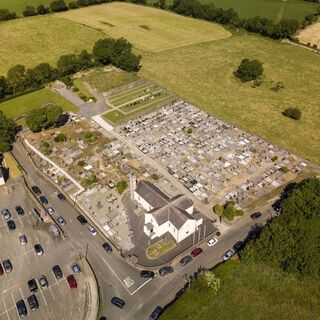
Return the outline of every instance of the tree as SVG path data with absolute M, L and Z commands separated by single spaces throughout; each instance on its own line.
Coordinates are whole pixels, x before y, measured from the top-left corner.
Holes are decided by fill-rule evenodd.
M 8 84 L 12 87 L 14 93 L 23 92 L 27 87 L 27 85 L 26 70 L 24 65 L 17 64 L 19 65 L 12 67 L 8 70 L 7 76 L 7 80 Z
M 14 141 L 15 139 L 15 135 L 16 135 L 18 131 L 18 127 L 15 122 L 11 119 L 7 119 L 5 115 L 4 115 L 2 111 L 0 111 L 0 152 L 6 152 L 11 150 L 11 145 Z
M 52 12 L 56 12 L 67 11 L 68 9 L 68 8 L 65 2 L 63 1 L 65 0 L 57 0 L 53 1 L 50 5 L 50 8 Z
M 23 12 L 23 16 L 27 17 L 29 16 L 33 16 L 37 15 L 37 13 L 34 7 L 32 6 L 26 6 L 25 10 Z
M 146 4 L 147 3 L 146 0 L 131 0 L 132 3 L 141 4 Z
M 286 272 L 293 273 L 303 277 L 310 276 L 313 278 L 319 278 L 320 274 L 320 236 L 320 179 L 314 178 L 305 180 L 292 186 L 287 192 L 286 196 L 281 203 L 281 214 L 275 218 L 263 229 L 258 238 L 249 242 L 240 254 L 242 261 L 262 262 L 272 267 L 279 268 Z
M 162 9 L 165 9 L 166 7 L 166 0 L 159 0 L 158 5 L 159 3 L 159 7 Z
M 8 91 L 8 85 L 5 77 L 4 76 L 0 76 L 0 99 L 2 99 L 7 95 Z
M 243 82 L 245 82 L 259 79 L 263 73 L 263 68 L 262 63 L 258 60 L 250 60 L 246 58 L 247 59 L 243 59 L 237 70 L 233 74 Z
M 138 55 L 138 56 L 130 52 L 130 53 L 120 55 L 113 59 L 112 63 L 116 66 L 126 71 L 130 72 L 134 72 L 139 71 L 140 67 L 141 55 Z
M 74 54 L 66 54 L 68 55 L 63 55 L 58 59 L 57 64 L 58 69 L 62 76 L 63 75 L 69 75 L 74 73 L 80 70 L 79 67 L 77 56 Z
M 221 218 L 223 214 L 223 206 L 219 204 L 216 204 L 213 209 L 213 211 L 219 216 L 220 224 L 221 222 Z
M 286 109 L 281 113 L 285 116 L 295 120 L 299 120 L 301 117 L 301 113 L 300 109 L 296 108 L 294 108 L 290 107 Z
M 87 50 L 82 50 L 80 54 L 78 56 L 78 62 L 79 68 L 80 70 L 84 70 L 90 68 L 94 65 L 93 58 L 92 54 L 88 53 Z
M 110 63 L 111 63 L 113 56 L 114 51 L 113 50 L 115 40 L 110 38 L 106 38 L 104 39 L 100 39 L 94 44 L 93 51 L 93 56 L 96 62 L 106 65 Z
M 44 6 L 45 5 L 40 4 L 37 8 L 37 10 L 36 8 L 38 14 L 41 15 L 46 14 L 50 12 L 50 9 L 49 8 Z
M 71 9 L 75 9 L 79 7 L 77 3 L 73 1 L 71 1 L 70 3 L 69 1 L 68 8 Z
M 61 107 L 56 105 L 40 108 L 30 111 L 26 118 L 26 123 L 29 128 L 34 132 L 38 132 L 44 129 L 48 129 L 48 128 L 56 126 L 63 112 Z
M 13 12 L 11 12 L 7 9 L 0 9 L 0 21 L 5 21 L 9 20 L 14 19 L 16 18 L 16 14 Z

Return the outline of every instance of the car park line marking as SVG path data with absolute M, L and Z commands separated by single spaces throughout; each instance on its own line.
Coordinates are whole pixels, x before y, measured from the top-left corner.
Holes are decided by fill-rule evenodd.
M 19 286 L 19 290 L 21 295 L 24 300 L 25 300 L 25 298 L 20 287 Z
M 14 305 L 15 307 L 16 301 L 15 300 L 12 292 L 10 292 L 11 294 L 11 296 L 13 300 Z M 20 318 L 19 313 L 17 309 L 18 308 L 15 308 L 18 316 L 18 318 Z M 9 314 L 8 317 L 10 320 Z
M 135 290 L 131 293 L 129 294 L 132 295 L 133 295 L 138 291 L 149 282 L 153 279 L 151 278 L 149 279 L 141 285 Z
M 47 302 L 41 289 L 39 291 L 41 294 L 46 306 L 47 306 Z
M 49 286 L 50 292 L 54 300 L 55 300 L 55 297 L 52 291 L 51 285 L 50 288 Z
M 10 317 L 8 313 L 9 310 L 7 308 L 3 297 L 2 295 L 2 299 L 5 309 L 5 313 L 6 313 L 9 320 L 10 320 Z

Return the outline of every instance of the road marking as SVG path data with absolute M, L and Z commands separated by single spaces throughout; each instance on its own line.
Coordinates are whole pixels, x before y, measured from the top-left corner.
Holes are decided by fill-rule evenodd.
M 2 299 L 6 312 L 5 310 L 5 314 L 6 313 L 9 320 L 10 320 L 10 317 L 8 313 L 9 310 L 7 309 L 3 296 Z M 11 307 L 10 311 L 12 309 Z
M 74 223 L 73 222 L 70 218 L 69 221 L 70 223 Z
M 153 279 L 151 278 L 149 279 L 138 287 L 136 290 L 129 294 L 132 295 L 133 295 L 138 291 L 149 282 Z
M 127 288 L 131 287 L 134 283 L 134 281 L 129 277 L 128 277 L 123 280 Z
M 25 300 L 25 298 L 20 287 L 19 286 L 19 291 L 23 299 Z
M 46 306 L 47 306 L 47 302 L 41 289 L 39 291 L 41 294 Z
M 13 298 L 14 305 L 16 305 L 16 301 L 15 300 L 12 292 L 10 292 L 11 294 L 12 300 Z M 18 316 L 18 318 L 20 318 L 19 313 L 17 309 L 18 308 L 15 308 Z M 8 316 L 10 319 L 9 315 Z
M 49 286 L 50 292 L 54 300 L 55 300 L 55 297 L 52 291 L 51 286 L 50 287 Z

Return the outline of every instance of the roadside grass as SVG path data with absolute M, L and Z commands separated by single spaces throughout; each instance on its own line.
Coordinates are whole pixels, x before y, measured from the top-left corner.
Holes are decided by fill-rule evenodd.
M 91 86 L 95 88 L 101 92 L 105 92 L 110 90 L 121 86 L 135 81 L 139 79 L 139 76 L 135 73 L 131 73 L 120 71 L 104 71 L 101 69 L 97 69 L 80 78 L 84 81 L 88 82 Z
M 61 17 L 103 31 L 105 34 L 115 38 L 124 37 L 134 44 L 135 48 L 147 52 L 155 52 L 207 41 L 211 41 L 228 37 L 232 34 L 221 26 L 213 23 L 181 16 L 164 10 L 160 10 L 146 6 L 140 6 L 128 3 L 118 2 L 112 3 L 78 9 L 60 13 L 54 16 Z M 142 29 L 141 25 L 149 27 Z
M 116 123 L 124 120 L 126 116 L 126 115 L 121 112 L 117 110 L 112 110 L 112 111 L 105 113 L 103 116 L 105 119 L 110 121 L 114 123 Z
M 205 110 L 227 121 L 238 125 L 245 129 L 310 160 L 320 163 L 319 147 L 320 143 L 320 116 L 319 93 L 320 55 L 297 47 L 249 34 L 244 32 L 225 39 L 175 49 L 155 54 L 144 56 L 142 61 L 143 69 L 139 72 L 142 76 L 155 82 Z M 264 74 L 261 87 L 253 88 L 249 83 L 242 83 L 234 78 L 233 73 L 243 58 L 259 59 L 263 62 Z M 298 121 L 284 117 L 281 112 L 289 106 L 298 107 L 302 112 L 302 118 Z M 278 92 L 271 91 L 271 87 L 278 81 L 283 82 L 285 87 Z
M 14 118 L 23 115 L 33 109 L 49 103 L 56 104 L 62 107 L 66 111 L 77 111 L 78 109 L 71 103 L 59 95 L 53 92 L 49 88 L 45 88 L 38 91 L 33 92 L 13 99 L 8 100 L 4 102 L 0 103 L 0 110 L 4 112 L 5 115 L 9 118 Z
M 78 79 L 74 79 L 73 82 L 74 87 L 78 89 L 79 90 L 78 92 L 79 94 L 84 96 L 88 99 L 94 99 L 94 97 L 87 89 L 83 83 L 82 80 Z
M 169 241 L 162 239 L 147 248 L 146 253 L 147 257 L 151 260 L 155 260 L 162 256 L 168 252 L 176 246 L 175 242 L 171 240 Z
M 23 64 L 27 67 L 32 67 L 39 63 L 46 62 L 55 65 L 59 57 L 64 54 L 79 52 L 83 49 L 87 49 L 91 51 L 96 40 L 105 37 L 102 33 L 98 31 L 67 20 L 58 18 L 52 15 L 46 15 L 13 20 L 1 23 L 0 34 L 1 43 L 0 50 L 0 74 L 5 74 L 10 67 L 17 64 Z
M 311 279 L 299 280 L 293 276 L 260 264 L 246 264 L 231 260 L 218 266 L 213 272 L 221 281 L 221 286 L 217 295 L 210 299 L 206 298 L 211 294 L 211 289 L 203 285 L 200 287 L 195 285 L 191 285 L 175 304 L 167 309 L 161 317 L 164 320 L 210 320 L 249 319 L 261 320 L 278 319 L 289 319 L 293 320 L 308 319 L 314 319 L 318 318 L 320 313 L 319 296 L 320 283 Z
M 6 165 L 9 170 L 9 177 L 12 179 L 16 179 L 20 177 L 21 177 L 22 174 L 20 169 L 19 168 L 17 163 L 11 154 L 12 153 L 6 152 L 8 153 L 4 153 L 4 158 Z

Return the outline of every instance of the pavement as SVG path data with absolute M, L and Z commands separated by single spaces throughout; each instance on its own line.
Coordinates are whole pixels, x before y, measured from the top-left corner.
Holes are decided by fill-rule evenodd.
M 22 148 L 17 142 L 12 150 L 14 155 L 26 172 L 26 181 L 31 185 L 37 184 L 44 194 L 48 196 L 50 205 L 60 214 L 64 217 L 67 223 L 63 228 L 67 241 L 71 242 L 74 252 L 87 258 L 95 274 L 99 288 L 100 304 L 99 316 L 105 316 L 110 320 L 146 320 L 157 305 L 164 306 L 173 300 L 177 291 L 184 286 L 186 277 L 192 275 L 200 267 L 211 268 L 222 262 L 222 255 L 238 241 L 245 238 L 256 223 L 264 224 L 271 215 L 267 212 L 255 222 L 247 216 L 242 217 L 218 237 L 219 242 L 213 247 L 208 248 L 205 242 L 198 245 L 205 251 L 185 267 L 181 267 L 178 261 L 183 256 L 178 256 L 172 264 L 176 272 L 164 277 L 157 276 L 153 279 L 140 279 L 140 270 L 132 266 L 115 251 L 108 255 L 101 246 L 107 240 L 99 233 L 94 237 L 88 231 L 86 226 L 80 225 L 76 218 L 79 213 L 69 201 L 59 201 L 56 195 L 59 190 L 41 175 L 36 170 Z M 109 303 L 114 295 L 125 300 L 126 304 L 125 308 L 121 310 Z M 57 215 L 54 215 L 55 220 Z

